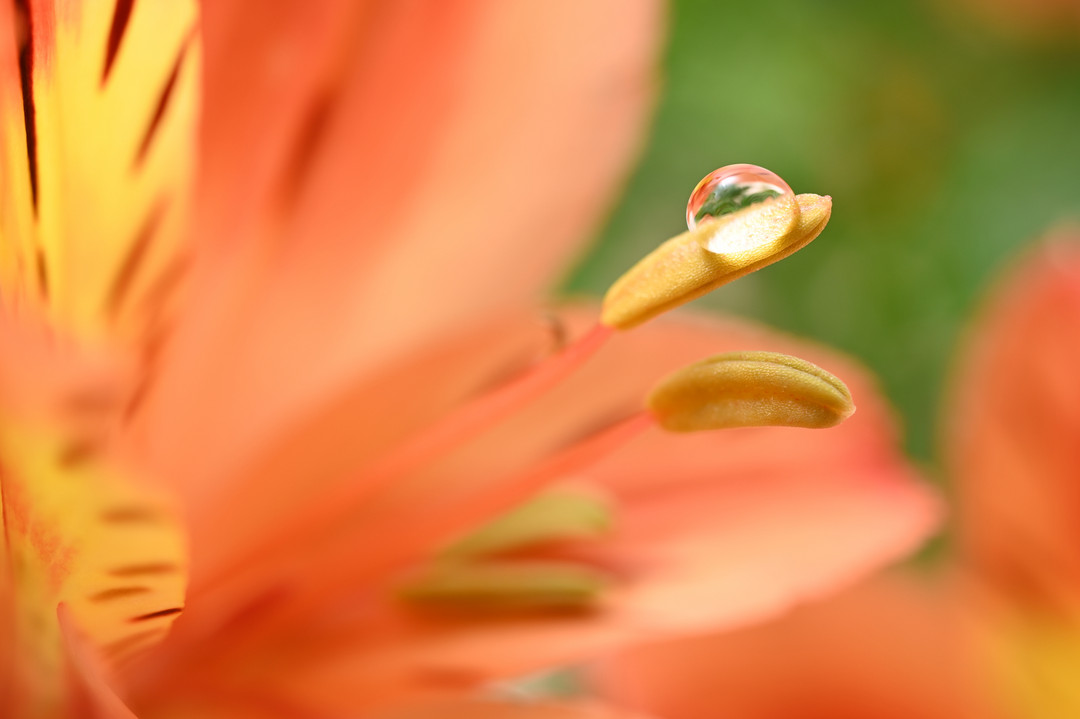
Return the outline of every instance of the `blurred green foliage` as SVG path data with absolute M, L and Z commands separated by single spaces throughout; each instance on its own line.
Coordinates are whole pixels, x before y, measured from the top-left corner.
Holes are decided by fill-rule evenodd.
M 686 198 L 699 179 L 718 166 L 739 162 L 753 162 L 779 173 L 797 191 L 832 195 L 834 218 L 820 239 L 795 256 L 720 290 L 696 305 L 726 309 L 832 345 L 858 356 L 875 371 L 905 420 L 909 451 L 921 461 L 935 458 L 936 423 L 953 348 L 994 273 L 1020 249 L 1066 219 L 1080 219 L 1080 43 L 1040 44 L 1006 36 L 949 4 L 869 3 L 860 0 L 741 2 L 730 0 L 678 0 L 673 5 L 660 100 L 651 135 L 639 165 L 595 249 L 565 284 L 568 291 L 602 292 L 614 278 L 662 240 L 683 230 Z

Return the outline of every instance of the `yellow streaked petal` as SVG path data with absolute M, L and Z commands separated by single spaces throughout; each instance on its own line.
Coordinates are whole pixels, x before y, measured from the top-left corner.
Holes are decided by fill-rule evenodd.
M 183 606 L 186 578 L 186 551 L 175 509 L 167 496 L 133 479 L 124 469 L 96 455 L 94 441 L 51 426 L 4 417 L 0 422 L 0 453 L 5 471 L 0 480 L 5 549 L 11 566 L 16 635 L 23 683 L 33 696 L 61 696 L 63 644 L 56 615 L 58 604 L 65 604 L 77 628 L 109 659 L 119 660 L 161 639 Z
M 6 83 L 0 105 L 4 176 L 16 181 L 4 184 L 2 203 L 16 209 L 1 230 L 13 255 L 2 260 L 6 293 L 19 286 L 24 296 L 46 304 L 53 320 L 79 334 L 93 335 L 108 331 L 138 332 L 154 308 L 141 306 L 175 262 L 189 207 L 200 55 L 194 0 L 134 3 L 106 80 L 103 73 L 117 3 L 107 0 L 89 0 L 70 6 L 36 5 L 34 12 L 33 123 L 36 193 L 30 190 L 22 96 Z M 54 20 L 51 36 L 42 30 L 51 14 Z

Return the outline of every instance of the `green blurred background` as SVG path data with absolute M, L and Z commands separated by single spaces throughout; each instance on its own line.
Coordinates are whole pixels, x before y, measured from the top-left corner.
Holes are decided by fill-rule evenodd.
M 934 459 L 941 392 L 958 337 L 992 278 L 1022 248 L 1066 220 L 1080 221 L 1080 45 L 1077 27 L 1049 21 L 1046 34 L 1009 31 L 1023 27 L 1025 0 L 1016 0 L 1017 15 L 998 26 L 964 7 L 947 3 L 773 0 L 762 4 L 719 0 L 677 0 L 673 4 L 662 91 L 651 134 L 639 164 L 595 248 L 565 284 L 568 291 L 602 292 L 616 276 L 665 238 L 683 230 L 686 198 L 702 175 L 735 161 L 760 164 L 782 175 L 796 191 L 832 195 L 835 214 L 818 241 L 783 262 L 719 290 L 697 304 L 753 317 L 846 350 L 870 365 L 904 418 L 910 454 L 926 462 Z

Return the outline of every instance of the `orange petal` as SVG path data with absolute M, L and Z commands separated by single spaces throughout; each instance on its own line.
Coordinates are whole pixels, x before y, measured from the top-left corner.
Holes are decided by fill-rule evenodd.
M 263 570 L 280 577 L 284 563 L 283 551 L 297 552 L 308 565 L 318 537 L 293 536 L 293 519 L 346 483 L 363 484 L 363 469 L 375 457 L 407 439 L 469 399 L 507 381 L 555 351 L 552 326 L 543 315 L 498 316 L 461 332 L 433 339 L 423 351 L 375 372 L 359 375 L 354 385 L 299 416 L 282 432 L 267 435 L 259 446 L 249 447 L 243 464 L 222 467 L 219 458 L 191 452 L 184 446 L 175 447 L 177 453 L 156 458 L 161 473 L 172 480 L 190 508 L 191 545 L 194 556 L 194 585 L 202 586 L 212 577 L 228 576 L 241 567 L 255 576 Z M 266 547 L 268 541 L 277 542 L 277 550 L 251 558 L 250 552 Z M 213 611 L 205 596 L 194 611 Z M 192 421 L 200 417 L 199 406 L 190 407 Z
M 1076 450 L 1080 429 L 1080 302 L 1080 248 L 1075 231 L 1054 238 L 1012 271 L 991 299 L 953 376 L 956 384 L 947 436 L 949 466 L 960 487 L 964 549 L 984 579 L 1016 600 L 1063 608 L 1080 606 L 1080 487 L 1080 457 Z
M 114 658 L 162 637 L 184 600 L 184 550 L 174 510 L 169 500 L 136 480 L 129 468 L 114 461 L 106 451 L 106 433 L 123 407 L 122 373 L 54 334 L 16 322 L 0 312 L 0 335 L 5 351 L 0 354 L 0 459 L 5 470 L 0 478 L 0 548 L 11 568 L 10 603 L 15 619 L 15 649 L 19 654 L 19 680 L 28 695 L 58 696 L 62 660 L 61 631 L 54 612 L 59 601 L 66 604 L 72 620 L 96 647 L 117 645 Z
M 506 421 L 432 471 L 360 508 L 352 525 L 334 536 L 292 536 L 299 564 L 275 553 L 286 595 L 324 589 L 319 607 L 291 620 L 304 649 L 259 649 L 259 656 L 324 658 L 312 671 L 324 682 L 335 674 L 388 692 L 391 686 L 423 684 L 431 677 L 462 677 L 469 684 L 595 654 L 615 645 L 718 626 L 733 627 L 763 618 L 852 581 L 867 572 L 912 550 L 935 527 L 938 503 L 898 453 L 890 417 L 870 382 L 846 360 L 754 327 L 736 322 L 665 318 L 638 331 L 617 337 L 582 371 L 521 414 Z M 847 424 L 825 431 L 769 428 L 675 436 L 657 432 L 642 437 L 572 479 L 602 486 L 615 497 L 617 530 L 609 541 L 581 545 L 581 551 L 622 580 L 593 613 L 429 620 L 396 607 L 386 572 L 487 516 L 475 514 L 475 504 L 499 511 L 486 503 L 508 477 L 641 404 L 649 385 L 668 370 L 714 352 L 742 348 L 768 349 L 808 357 L 848 382 L 860 410 Z M 353 619 L 335 618 L 324 633 L 311 623 L 313 614 L 334 617 L 335 598 L 353 605 L 357 592 L 364 592 L 363 613 Z M 230 541 L 222 532 L 219 547 Z
M 548 285 L 603 212 L 637 142 L 651 94 L 651 62 L 656 52 L 659 4 L 650 0 L 579 3 L 467 3 L 323 4 L 278 0 L 251 19 L 247 3 L 213 3 L 204 18 L 207 88 L 202 181 L 206 264 L 194 269 L 193 307 L 173 344 L 172 363 L 155 401 L 162 423 L 175 427 L 178 408 L 198 403 L 201 426 L 175 445 L 196 446 L 210 458 L 250 438 L 356 374 L 415 347 L 424 337 L 458 327 L 491 306 L 516 308 Z M 282 203 L 280 185 L 291 182 L 292 202 Z
M 805 606 L 780 619 L 761 626 L 727 633 L 696 636 L 638 648 L 615 655 L 591 672 L 599 692 L 620 705 L 668 719 L 711 719 L 720 715 L 748 719 L 787 719 L 791 717 L 857 717 L 864 719 L 915 717 L 922 719 L 985 719 L 989 717 L 974 686 L 975 663 L 961 613 L 949 589 L 926 577 L 882 577 L 816 604 Z
M 465 622 L 420 629 L 413 641 L 388 650 L 389 655 L 437 667 L 456 667 L 483 676 L 562 661 L 617 643 L 717 626 L 738 626 L 783 610 L 797 602 L 823 594 L 913 550 L 938 522 L 939 503 L 899 454 L 888 414 L 870 382 L 846 361 L 755 328 L 731 322 L 664 322 L 614 340 L 588 367 L 521 416 L 502 424 L 429 487 L 433 500 L 426 510 L 415 503 L 393 515 L 399 527 L 428 528 L 456 510 L 447 502 L 448 492 L 470 487 L 477 501 L 494 488 L 508 465 L 541 455 L 641 401 L 642 387 L 666 365 L 678 365 L 711 352 L 751 347 L 806 356 L 845 379 L 861 409 L 841 427 L 819 432 L 782 428 L 737 430 L 693 436 L 645 435 L 574 478 L 606 487 L 621 506 L 615 511 L 618 530 L 609 543 L 592 545 L 600 562 L 626 581 L 593 616 L 535 617 L 519 621 Z M 391 543 L 384 523 L 380 535 L 359 530 L 352 536 L 353 562 L 362 563 L 376 541 Z
M 66 607 L 61 605 L 57 612 L 63 640 L 63 648 L 69 676 L 67 700 L 67 715 L 73 719 L 137 719 L 136 715 L 122 702 L 106 680 L 104 664 L 90 645 L 80 636 Z
M 534 463 L 641 408 L 648 389 L 672 369 L 718 352 L 752 349 L 784 352 L 811 359 L 849 384 L 859 411 L 841 427 L 820 432 L 781 428 L 765 428 L 676 437 L 660 432 L 641 438 L 587 473 L 587 478 L 610 486 L 623 496 L 682 487 L 733 487 L 749 476 L 788 482 L 790 477 L 835 473 L 837 486 L 847 486 L 850 478 L 887 494 L 898 488 L 914 487 L 915 495 L 924 496 L 923 490 L 908 482 L 914 475 L 896 450 L 896 430 L 872 383 L 848 361 L 744 323 L 683 317 L 616 337 L 578 373 L 517 415 L 501 422 L 479 440 L 463 448 L 425 476 L 418 477 L 407 497 L 412 511 L 423 511 L 425 494 L 444 514 L 450 510 L 449 500 L 484 496 L 510 472 Z M 593 313 L 587 309 L 573 314 L 571 325 L 584 326 Z M 879 475 L 899 481 L 899 485 L 878 481 Z M 766 481 L 754 485 L 769 490 Z
M 636 142 L 649 95 L 660 8 L 657 2 L 519 5 L 420 2 L 380 8 L 371 3 L 323 3 L 315 13 L 306 3 L 276 0 L 253 19 L 242 2 L 215 3 L 204 14 L 207 66 L 204 200 L 224 207 L 219 221 L 232 228 L 257 205 L 262 215 L 283 213 L 278 183 L 298 184 L 295 217 L 281 229 L 297 243 L 290 267 L 298 281 L 351 279 L 351 286 L 374 296 L 380 316 L 366 319 L 396 333 L 399 320 L 439 327 L 458 304 L 485 307 L 491 290 L 527 297 L 544 286 L 595 219 Z M 371 267 L 349 260 L 371 257 L 379 253 Z

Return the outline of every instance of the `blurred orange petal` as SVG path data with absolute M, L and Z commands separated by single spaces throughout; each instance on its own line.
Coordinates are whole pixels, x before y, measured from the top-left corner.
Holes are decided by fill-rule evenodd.
M 590 672 L 600 693 L 621 706 L 671 719 L 711 719 L 720 715 L 748 719 L 830 719 L 854 717 L 861 719 L 988 719 L 973 681 L 963 616 L 946 587 L 922 577 L 885 576 L 821 602 L 802 607 L 772 623 L 728 633 L 704 635 L 640 647 L 617 654 Z
M 850 362 L 751 325 L 732 321 L 670 318 L 610 340 L 597 356 L 563 383 L 455 451 L 444 460 L 357 506 L 351 529 L 336 540 L 349 551 L 348 566 L 360 572 L 377 538 L 395 537 L 408 544 L 403 528 L 419 526 L 452 535 L 523 499 L 528 489 L 500 494 L 499 489 L 514 472 L 537 464 L 560 450 L 637 411 L 652 384 L 669 371 L 706 355 L 740 347 L 782 351 L 808 357 L 849 380 L 860 409 L 845 425 L 822 433 L 778 427 L 676 436 L 653 431 L 585 471 L 583 478 L 607 489 L 626 505 L 626 521 L 637 522 L 635 512 L 641 511 L 639 532 L 664 521 L 643 509 L 651 503 L 687 503 L 669 512 L 670 517 L 704 499 L 750 497 L 766 506 L 788 493 L 819 490 L 842 504 L 846 492 L 896 503 L 895 553 L 925 534 L 936 520 L 936 503 L 895 449 L 896 438 L 891 419 L 874 386 Z M 453 365 L 416 375 L 416 392 L 453 382 Z M 495 348 L 514 335 L 515 321 L 489 325 L 487 339 L 474 338 Z M 563 314 L 569 337 L 578 336 L 594 312 L 587 308 Z M 474 502 L 491 502 L 492 495 L 506 497 L 477 517 Z M 351 426 L 364 425 L 363 403 L 358 400 Z M 254 475 L 270 477 L 270 466 L 287 466 L 275 460 Z M 434 346 L 425 357 L 454 356 Z M 328 565 L 346 558 L 319 552 Z M 306 571 L 325 574 L 316 564 L 309 564 Z M 456 507 L 467 517 L 454 522 Z M 882 525 L 882 537 L 891 536 L 889 525 Z M 345 582 L 349 572 L 331 572 Z M 363 482 L 363 472 L 349 481 Z
M 664 634 L 752 621 L 836 587 L 914 547 L 936 520 L 936 502 L 896 455 L 888 415 L 853 369 L 862 415 L 834 436 L 772 429 L 688 438 L 626 432 L 596 452 L 575 452 L 620 418 L 639 411 L 649 386 L 669 370 L 724 349 L 776 349 L 814 355 L 818 352 L 739 324 L 668 320 L 615 339 L 583 371 L 554 386 L 611 333 L 583 332 L 596 311 L 582 310 L 551 333 L 520 314 L 598 219 L 635 146 L 651 94 L 660 4 L 651 0 L 535 3 L 423 2 L 365 3 L 270 0 L 253 15 L 248 2 L 208 2 L 199 29 L 157 13 L 190 5 L 88 3 L 47 26 L 35 15 L 34 53 L 56 61 L 34 66 L 35 93 L 41 104 L 41 175 L 42 227 L 20 238 L 33 253 L 8 262 L 31 290 L 15 296 L 48 305 L 58 248 L 72 246 L 69 261 L 95 252 L 84 236 L 97 230 L 115 240 L 104 277 L 123 285 L 129 261 L 138 267 L 142 212 L 123 212 L 124 184 L 103 185 L 110 209 L 78 188 L 91 181 L 94 155 L 72 139 L 71 107 L 87 109 L 100 126 L 134 98 L 149 123 L 134 164 L 162 182 L 141 185 L 124 152 L 110 168 L 138 188 L 140 211 L 160 184 L 186 198 L 196 71 L 205 32 L 207 84 L 193 219 L 179 202 L 175 230 L 193 232 L 188 266 L 167 247 L 162 265 L 188 273 L 173 314 L 152 313 L 139 332 L 139 386 L 129 388 L 108 439 L 182 494 L 191 531 L 195 586 L 181 603 L 187 555 L 174 530 L 171 505 L 118 473 L 107 453 L 68 451 L 68 435 L 3 427 L 5 541 L 33 559 L 32 618 L 64 599 L 80 629 L 123 656 L 156 642 L 183 610 L 170 637 L 119 669 L 125 698 L 138 710 L 243 716 L 352 714 L 401 694 L 461 694 L 490 679 Z M 444 544 L 563 480 L 611 495 L 619 524 L 611 537 L 537 550 L 609 574 L 612 582 L 596 604 L 521 612 L 442 615 L 406 603 L 396 591 L 404 574 L 437 561 Z M 100 320 L 103 283 L 89 294 L 76 272 L 68 291 L 78 322 Z M 68 650 L 94 702 L 124 714 L 97 686 L 93 664 L 76 648 Z M 14 191 L 25 216 L 33 202 L 33 142 Z M 19 144 L 23 106 L 5 105 L 4 145 Z M 16 396 L 19 375 L 0 360 L 0 394 Z M 114 51 L 104 29 L 131 24 Z M 3 97 L 15 96 L 9 46 Z M 168 42 L 154 43 L 153 18 L 169 28 Z M 155 584 L 99 584 L 151 574 Z M 822 354 L 820 364 L 845 375 L 844 362 Z M 639 412 L 631 430 L 647 429 L 650 417 Z M 88 103 L 68 105 L 63 86 Z M 581 340 L 560 353 L 563 333 Z M 72 181 L 70 197 L 48 189 Z M 42 43 L 50 31 L 71 45 Z M 129 152 L 137 135 L 117 132 Z
M 256 22 L 243 21 L 245 3 L 212 3 L 205 20 L 207 91 L 202 182 L 205 213 L 199 236 L 213 238 L 211 266 L 194 269 L 193 309 L 173 342 L 171 376 L 158 391 L 161 410 L 176 425 L 175 407 L 189 405 L 194 392 L 206 403 L 197 424 L 165 450 L 179 454 L 196 443 L 211 457 L 235 447 L 354 374 L 415 347 L 423 336 L 456 327 L 493 306 L 516 308 L 536 297 L 596 225 L 636 147 L 652 94 L 652 72 L 661 20 L 657 1 L 605 2 L 324 4 L 278 2 Z M 294 183 L 292 201 L 282 202 L 280 184 Z M 279 75 L 297 66 L 297 75 L 279 83 Z
M 183 604 L 185 555 L 180 531 L 170 502 L 140 484 L 130 471 L 110 458 L 104 440 L 114 414 L 123 406 L 125 373 L 105 358 L 26 320 L 17 321 L 0 310 L 0 455 L 4 458 L 0 482 L 0 552 L 3 556 L 4 580 L 0 593 L 0 620 L 4 625 L 4 653 L 19 658 L 1 674 L 12 705 L 23 707 L 30 714 L 82 696 L 64 678 L 64 666 L 85 667 L 80 647 L 140 649 L 149 635 L 162 636 Z M 61 602 L 67 624 L 57 622 L 56 611 Z M 75 625 L 84 636 L 75 641 L 70 634 Z M 101 683 L 87 678 L 90 693 Z
M 347 485 L 359 491 L 379 478 L 364 474 L 374 459 L 471 399 L 524 372 L 554 352 L 552 329 L 543 314 L 522 313 L 496 316 L 451 334 L 434 337 L 416 354 L 372 373 L 360 373 L 354 384 L 297 418 L 236 473 L 205 473 L 205 483 L 190 482 L 193 475 L 183 470 L 190 464 L 165 466 L 162 473 L 177 479 L 176 485 L 191 507 L 192 546 L 198 557 L 196 582 L 242 566 L 257 575 L 259 568 L 247 554 L 265 544 L 271 526 L 284 541 L 280 551 L 260 554 L 265 570 L 277 576 L 287 571 L 285 553 L 302 557 L 303 571 L 322 572 L 332 561 L 318 561 L 323 533 L 295 536 L 296 519 L 313 505 L 325 504 L 327 495 Z M 238 515 L 234 507 L 244 505 L 244 512 Z
M 68 676 L 68 687 L 66 713 L 67 719 L 137 719 L 136 715 L 121 701 L 107 681 L 103 664 L 95 654 L 93 648 L 79 635 L 65 606 L 58 607 L 58 617 L 63 643 L 63 650 Z
M 409 480 L 358 505 L 353 522 L 329 534 L 294 535 L 261 580 L 291 585 L 284 598 L 323 591 L 292 625 L 299 643 L 258 650 L 263 657 L 323 657 L 316 670 L 287 672 L 310 683 L 348 681 L 388 692 L 444 683 L 456 676 L 465 686 L 600 652 L 615 645 L 676 633 L 756 621 L 850 583 L 880 565 L 910 552 L 937 525 L 938 501 L 896 451 L 892 423 L 872 384 L 848 361 L 744 323 L 671 317 L 615 339 L 578 373 L 514 417 L 508 418 L 444 463 Z M 610 571 L 615 583 L 593 610 L 500 615 L 430 616 L 396 605 L 392 587 L 385 584 L 387 571 L 420 561 L 436 546 L 521 501 L 539 486 L 512 487 L 519 471 L 639 406 L 650 384 L 667 370 L 708 353 L 737 346 L 797 353 L 841 374 L 849 381 L 860 410 L 843 426 L 823 432 L 775 428 L 683 435 L 650 432 L 576 474 L 547 476 L 546 483 L 570 480 L 606 491 L 613 498 L 616 528 L 612 536 L 551 549 L 548 554 Z M 355 587 L 366 582 L 371 590 L 360 612 L 322 632 L 306 616 L 317 607 L 355 601 Z M 227 553 L 230 538 L 224 534 L 207 541 Z M 590 311 L 572 313 L 571 327 L 582 324 Z M 497 342 L 508 333 L 495 330 L 487 342 Z
M 568 550 L 613 571 L 618 580 L 593 615 L 529 617 L 515 623 L 504 618 L 458 625 L 434 623 L 429 635 L 398 649 L 403 655 L 413 651 L 419 665 L 465 667 L 483 677 L 516 666 L 522 671 L 609 645 L 669 633 L 754 621 L 850 582 L 879 565 L 910 552 L 937 525 L 939 503 L 895 450 L 892 425 L 872 386 L 848 362 L 753 327 L 733 322 L 682 322 L 672 319 L 613 340 L 590 365 L 540 401 L 535 409 L 500 425 L 471 456 L 477 469 L 469 472 L 464 462 L 449 476 L 482 487 L 492 468 L 513 455 L 533 457 L 632 409 L 659 368 L 732 347 L 748 347 L 797 353 L 835 370 L 850 382 L 860 411 L 843 426 L 824 432 L 770 428 L 674 437 L 656 432 L 642 436 L 571 479 L 607 489 L 615 500 L 615 535 Z M 445 483 L 437 509 L 403 511 L 402 526 L 431 528 L 454 511 Z
M 1013 599 L 1059 608 L 1080 606 L 1080 484 L 1080 455 L 1076 450 L 1080 437 L 1080 273 L 1080 238 L 1074 230 L 1054 236 L 1011 272 L 993 294 L 954 373 L 956 388 L 951 407 L 946 445 L 950 467 L 961 491 L 963 549 L 981 577 Z

